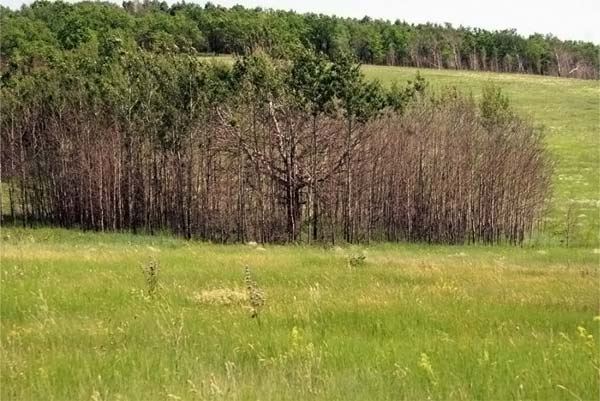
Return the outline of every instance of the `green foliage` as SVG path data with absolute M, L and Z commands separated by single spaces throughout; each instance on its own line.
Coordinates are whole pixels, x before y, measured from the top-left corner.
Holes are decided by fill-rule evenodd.
M 409 103 L 416 98 L 424 94 L 428 86 L 428 84 L 424 77 L 417 71 L 416 76 L 414 80 L 408 80 L 408 85 L 400 86 L 397 81 L 393 81 L 390 85 L 389 89 L 387 92 L 385 101 L 388 107 L 389 107 L 396 112 L 401 114 Z
M 349 267 L 355 268 L 363 266 L 366 264 L 366 255 L 363 253 L 359 254 L 355 254 L 348 257 L 348 263 Z
M 155 258 L 151 258 L 147 263 L 142 266 L 142 272 L 144 276 L 146 284 L 146 289 L 148 297 L 155 297 L 157 294 L 159 286 L 159 279 L 160 267 L 159 263 Z
M 479 104 L 481 115 L 486 125 L 490 126 L 503 124 L 511 118 L 514 114 L 510 106 L 509 98 L 503 94 L 500 86 L 488 85 L 482 89 L 482 97 Z
M 49 47 L 58 50 L 72 50 L 83 46 L 95 37 L 118 33 L 124 42 L 131 42 L 143 49 L 156 52 L 206 52 L 245 55 L 261 50 L 276 58 L 290 59 L 303 50 L 313 50 L 326 56 L 332 61 L 345 54 L 351 54 L 362 63 L 462 69 L 522 72 L 590 78 L 598 78 L 598 46 L 592 43 L 573 41 L 561 41 L 550 35 L 544 36 L 537 34 L 524 39 L 513 30 L 490 31 L 436 24 L 410 24 L 398 21 L 393 23 L 367 18 L 353 19 L 235 6 L 228 9 L 208 3 L 203 7 L 196 4 L 178 3 L 170 6 L 165 2 L 151 1 L 137 2 L 125 1 L 122 6 L 100 2 L 81 2 L 73 4 L 61 1 L 39 0 L 14 12 L 2 11 L 2 55 L 12 57 L 27 50 L 33 44 L 35 48 Z
M 145 14 L 137 20 L 136 32 L 135 36 L 137 44 L 143 49 L 161 52 L 203 52 L 208 50 L 207 41 L 195 22 L 183 14 L 176 14 L 174 17 L 164 13 L 157 12 Z
M 290 88 L 301 105 L 309 109 L 314 116 L 332 109 L 335 95 L 335 88 L 334 83 L 335 77 L 332 73 L 332 65 L 323 55 L 308 51 L 301 51 L 298 55 L 294 57 L 290 73 Z
M 257 53 L 240 58 L 234 64 L 232 70 L 232 81 L 237 88 L 248 90 L 258 99 L 264 100 L 268 100 L 270 96 L 280 94 L 283 83 L 283 77 L 280 70 L 272 59 L 262 52 Z
M 69 15 L 64 18 L 64 24 L 56 34 L 58 41 L 63 49 L 70 50 L 78 48 L 90 40 L 92 34 L 83 21 L 75 15 Z
M 384 95 L 381 86 L 378 81 L 366 80 L 360 69 L 360 65 L 356 63 L 355 57 L 345 54 L 338 57 L 332 68 L 331 74 L 335 78 L 332 85 L 338 98 L 344 113 L 350 123 L 354 118 L 361 123 L 368 120 L 383 110 L 385 103 Z
M 249 267 L 245 265 L 244 274 L 244 281 L 246 288 L 247 296 L 252 318 L 258 318 L 261 310 L 265 303 L 265 299 L 264 294 L 256 282 L 253 278 Z
M 374 64 L 382 64 L 384 52 L 381 35 L 377 27 L 372 24 L 366 23 L 362 23 L 352 27 L 351 39 L 350 44 L 357 58 L 367 63 Z

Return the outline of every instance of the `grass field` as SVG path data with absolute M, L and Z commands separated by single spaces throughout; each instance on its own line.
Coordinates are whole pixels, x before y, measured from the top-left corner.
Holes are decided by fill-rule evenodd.
M 2 268 L 1 281 L 2 341 L 0 399 L 5 400 L 325 400 L 480 399 L 595 400 L 599 399 L 600 329 L 598 250 L 553 248 L 457 247 L 402 245 L 378 245 L 367 248 L 330 248 L 200 244 L 164 237 L 82 233 L 63 229 L 2 229 Z M 244 284 L 244 268 L 247 263 L 266 300 L 258 319 L 251 319 Z M 154 257 L 160 264 L 157 296 L 147 297 L 147 284 L 140 266 Z M 349 266 L 349 257 L 367 255 L 363 265 Z
M 554 177 L 553 196 L 549 203 L 548 215 L 545 220 L 544 235 L 537 235 L 534 239 L 536 243 L 557 245 L 565 242 L 567 222 L 570 227 L 571 235 L 570 245 L 599 247 L 600 238 L 600 82 L 530 75 L 502 74 L 479 72 L 422 69 L 373 66 L 363 66 L 364 72 L 370 78 L 377 79 L 385 84 L 395 81 L 401 83 L 413 78 L 418 71 L 430 82 L 433 88 L 454 87 L 478 96 L 485 85 L 491 83 L 500 86 L 509 97 L 515 109 L 525 118 L 529 118 L 537 125 L 543 127 L 546 133 L 548 146 L 554 162 Z

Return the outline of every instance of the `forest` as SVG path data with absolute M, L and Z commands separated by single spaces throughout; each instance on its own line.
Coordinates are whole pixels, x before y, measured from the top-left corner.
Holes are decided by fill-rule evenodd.
M 464 27 L 454 27 L 450 24 L 412 24 L 399 19 L 393 22 L 366 17 L 358 19 L 257 8 L 251 9 L 238 6 L 227 8 L 208 3 L 204 6 L 184 3 L 169 4 L 156 1 L 126 1 L 120 6 L 111 3 L 91 2 L 66 3 L 62 2 L 37 1 L 14 12 L 2 6 L 0 52 L 4 76 L 21 68 L 34 68 L 56 57 L 58 53 L 84 47 L 95 41 L 117 41 L 126 49 L 138 48 L 157 53 L 199 53 L 249 55 L 259 49 L 276 58 L 286 59 L 301 49 L 315 50 L 333 60 L 341 54 L 351 54 L 361 63 L 438 68 L 524 73 L 591 79 L 598 79 L 600 46 L 589 42 L 561 40 L 549 34 L 535 34 L 525 38 L 512 29 L 496 31 Z
M 352 54 L 338 57 L 333 63 L 326 56 L 307 49 L 284 61 L 260 51 L 239 58 L 232 64 L 186 54 L 129 49 L 107 36 L 74 50 L 63 52 L 39 66 L 10 73 L 1 90 L 2 171 L 7 218 L 27 224 L 42 223 L 96 230 L 127 230 L 150 233 L 172 232 L 183 236 L 219 242 L 324 242 L 417 241 L 440 243 L 521 243 L 535 228 L 549 191 L 550 167 L 541 131 L 515 113 L 499 88 L 489 86 L 479 101 L 454 89 L 433 92 L 419 75 L 408 83 L 385 86 L 365 78 Z

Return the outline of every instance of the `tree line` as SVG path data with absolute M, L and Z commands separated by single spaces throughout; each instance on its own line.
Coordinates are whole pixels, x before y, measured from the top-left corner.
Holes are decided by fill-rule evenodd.
M 497 88 L 488 88 L 479 102 L 452 89 L 434 93 L 420 76 L 409 82 L 386 87 L 364 78 L 353 55 L 341 55 L 331 62 L 324 54 L 303 50 L 282 61 L 260 51 L 238 58 L 233 65 L 204 60 L 192 54 L 131 49 L 108 35 L 75 50 L 65 51 L 46 61 L 45 68 L 19 69 L 6 77 L 0 90 L 2 209 L 3 218 L 26 225 L 42 223 L 96 230 L 127 230 L 151 233 L 169 231 L 183 236 L 219 242 L 328 242 L 423 241 L 439 243 L 498 242 L 521 243 L 532 231 L 548 197 L 549 169 L 541 133 L 513 112 L 505 96 Z
M 308 49 L 323 53 L 332 60 L 342 54 L 352 54 L 363 63 L 410 66 L 422 68 L 442 68 L 525 73 L 592 79 L 598 79 L 600 66 L 599 55 L 600 47 L 590 42 L 561 40 L 551 35 L 534 34 L 524 38 L 511 29 L 496 31 L 452 26 L 448 24 L 411 24 L 398 20 L 393 22 L 368 18 L 357 19 L 256 8 L 252 9 L 237 6 L 226 8 L 208 3 L 204 6 L 193 4 L 179 3 L 169 6 L 165 2 L 151 1 L 125 1 L 121 7 L 110 3 L 88 2 L 70 3 L 41 0 L 14 12 L 2 6 L 0 54 L 4 73 L 10 72 L 24 63 L 30 68 L 44 63 L 59 51 L 80 48 L 90 42 L 107 37 L 129 48 L 137 47 L 156 52 L 207 53 L 248 55 L 260 48 L 273 57 L 288 58 L 301 49 Z

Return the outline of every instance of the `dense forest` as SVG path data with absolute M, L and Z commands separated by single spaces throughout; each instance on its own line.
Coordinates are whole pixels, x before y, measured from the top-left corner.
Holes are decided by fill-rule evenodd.
M 140 48 L 158 53 L 206 53 L 248 55 L 259 49 L 276 58 L 288 58 L 301 49 L 310 49 L 322 53 L 332 60 L 342 54 L 353 54 L 361 63 L 413 66 L 424 68 L 444 68 L 527 73 L 593 79 L 597 79 L 599 74 L 599 45 L 578 41 L 562 41 L 550 35 L 537 34 L 524 38 L 512 30 L 493 31 L 433 24 L 414 25 L 398 20 L 394 22 L 364 18 L 360 20 L 313 14 L 299 14 L 295 12 L 245 8 L 239 5 L 228 9 L 208 3 L 204 6 L 182 3 L 169 6 L 165 2 L 151 1 L 125 1 L 121 7 L 110 3 L 84 2 L 73 4 L 58 2 L 38 1 L 17 11 L 1 8 L 1 32 L 0 53 L 4 76 L 19 68 L 35 68 L 55 57 L 59 52 L 81 48 L 95 41 L 113 41 L 128 49 Z
M 0 95 L 2 205 L 5 218 L 25 225 L 43 223 L 97 230 L 130 230 L 136 232 L 173 232 L 184 236 L 219 242 L 313 242 L 424 241 L 440 243 L 497 242 L 521 243 L 532 231 L 548 195 L 549 169 L 541 133 L 513 112 L 506 97 L 496 88 L 488 87 L 480 101 L 451 89 L 435 93 L 419 75 L 410 82 L 386 87 L 364 78 L 353 54 L 341 54 L 333 60 L 312 50 L 301 50 L 283 60 L 257 50 L 228 64 L 187 53 L 147 51 L 144 46 L 132 48 L 113 35 L 91 37 L 71 50 L 56 52 L 41 62 L 22 42 L 9 58 L 10 72 L 4 75 Z M 89 18 L 99 24 L 118 22 Z M 100 6 L 119 14 L 119 8 Z M 73 29 L 76 25 L 69 22 L 62 29 Z

